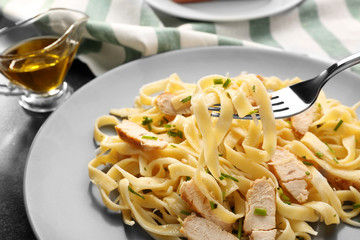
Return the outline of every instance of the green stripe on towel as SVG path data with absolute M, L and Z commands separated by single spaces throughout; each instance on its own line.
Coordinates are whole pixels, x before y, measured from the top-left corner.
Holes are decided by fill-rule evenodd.
M 275 40 L 272 36 L 270 26 L 270 18 L 261 18 L 263 19 L 251 20 L 249 21 L 250 31 L 250 36 L 253 41 L 262 44 L 275 47 L 281 47 L 279 43 L 275 41 Z
M 303 28 L 319 45 L 319 46 L 323 48 L 330 57 L 337 59 L 345 56 L 351 54 L 336 36 L 335 36 L 327 29 L 323 26 L 319 18 L 316 3 L 312 0 L 308 0 L 299 6 L 300 20 Z
M 155 28 L 155 30 L 158 40 L 158 50 L 157 52 L 159 53 L 167 51 L 179 49 L 181 48 L 180 39 L 180 34 L 178 30 L 174 28 Z

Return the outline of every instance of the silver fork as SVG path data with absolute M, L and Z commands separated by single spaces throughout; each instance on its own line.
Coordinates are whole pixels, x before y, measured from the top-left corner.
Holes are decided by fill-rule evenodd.
M 346 69 L 360 63 L 360 51 L 339 61 L 333 64 L 328 68 L 322 72 L 317 76 L 313 78 L 287 87 L 271 93 L 271 102 L 273 110 L 274 116 L 276 119 L 287 118 L 300 113 L 304 111 L 310 107 L 314 104 L 322 88 L 332 77 Z M 211 111 L 218 111 L 216 112 L 212 112 L 211 116 L 215 117 L 219 117 L 220 113 L 221 107 L 220 105 L 215 105 L 208 108 Z M 234 114 L 233 118 L 238 119 L 252 119 L 252 115 L 247 115 L 243 117 L 240 117 L 236 114 Z M 259 114 L 254 114 L 255 117 L 260 118 Z

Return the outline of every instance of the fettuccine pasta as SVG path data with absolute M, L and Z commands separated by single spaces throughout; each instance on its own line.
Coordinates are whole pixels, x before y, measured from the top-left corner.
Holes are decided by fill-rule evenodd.
M 136 222 L 155 239 L 179 239 L 184 236 L 182 229 L 183 221 L 193 212 L 202 214 L 182 198 L 181 187 L 190 180 L 197 186 L 199 193 L 211 206 L 211 216 L 230 228 L 229 233 L 239 237 L 248 237 L 249 233 L 242 229 L 242 224 L 248 213 L 246 209 L 247 195 L 255 180 L 265 178 L 273 184 L 275 193 L 276 215 L 276 239 L 309 239 L 318 233 L 307 223 L 320 221 L 328 225 L 343 222 L 360 228 L 360 222 L 354 219 L 360 212 L 360 125 L 355 112 L 358 105 L 348 107 L 333 99 L 328 99 L 323 92 L 313 107 L 309 110 L 310 121 L 305 131 L 297 129 L 297 125 L 306 123 L 303 119 L 292 118 L 275 120 L 272 111 L 269 92 L 277 90 L 300 81 L 298 78 L 283 81 L 276 77 L 264 77 L 252 74 L 244 74 L 234 77 L 215 75 L 206 76 L 193 84 L 182 82 L 177 74 L 173 74 L 167 78 L 145 85 L 141 88 L 133 108 L 111 109 L 109 115 L 99 117 L 95 123 L 94 138 L 99 145 L 95 157 L 88 165 L 90 179 L 98 188 L 105 206 L 111 210 L 121 212 L 125 224 L 132 225 Z M 287 180 L 281 177 L 280 167 L 288 165 L 294 167 L 289 159 L 276 162 L 276 151 L 292 156 L 305 176 Z M 118 128 L 118 134 L 110 134 L 102 129 L 112 125 L 122 129 L 121 124 L 141 130 L 140 138 Z M 218 117 L 211 117 L 208 108 L 218 103 L 222 107 Z M 304 186 L 304 195 L 296 195 L 290 184 L 298 183 Z M 245 120 L 233 119 L 233 114 L 237 114 L 241 117 L 249 114 L 253 116 L 253 120 Z M 181 114 L 170 114 L 161 108 L 166 104 L 174 111 Z M 163 145 L 152 146 L 153 141 L 162 141 Z M 170 100 L 161 102 L 160 96 Z

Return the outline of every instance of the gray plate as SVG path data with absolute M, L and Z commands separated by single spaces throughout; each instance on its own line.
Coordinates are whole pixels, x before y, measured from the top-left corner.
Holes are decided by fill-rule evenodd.
M 45 240 L 96 239 L 151 239 L 139 226 L 130 227 L 123 224 L 122 218 L 119 214 L 108 211 L 103 205 L 97 189 L 89 181 L 87 165 L 94 157 L 94 147 L 92 137 L 94 123 L 97 117 L 108 113 L 110 108 L 131 107 L 139 89 L 143 84 L 166 77 L 172 73 L 177 72 L 183 81 L 194 82 L 206 75 L 215 73 L 233 76 L 245 71 L 256 73 L 266 76 L 277 76 L 283 79 L 298 76 L 304 79 L 310 78 L 329 66 L 330 62 L 323 61 L 279 51 L 238 47 L 211 47 L 175 51 L 146 58 L 126 64 L 108 72 L 94 80 L 79 90 L 55 112 L 51 115 L 42 127 L 36 137 L 31 148 L 27 163 L 24 182 L 25 200 L 28 216 L 34 230 L 39 239 Z M 351 105 L 359 100 L 360 78 L 351 72 L 345 71 L 330 81 L 325 88 L 328 97 L 337 98 L 345 104 Z M 358 239 L 359 229 L 343 224 L 336 226 L 324 226 L 319 224 L 315 226 L 320 232 L 320 236 L 313 239 Z

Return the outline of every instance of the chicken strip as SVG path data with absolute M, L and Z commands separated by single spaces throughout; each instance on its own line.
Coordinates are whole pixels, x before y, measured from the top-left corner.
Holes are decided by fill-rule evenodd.
M 126 142 L 137 146 L 141 148 L 145 151 L 151 151 L 160 149 L 164 149 L 168 144 L 167 142 L 163 140 L 158 138 L 156 134 L 153 133 L 148 131 L 144 128 L 135 123 L 128 120 L 123 120 L 122 122 L 115 126 L 115 129 L 118 135 L 122 140 Z
M 314 104 L 313 106 L 308 109 L 305 111 L 299 114 L 295 115 L 291 117 L 291 122 L 292 126 L 295 131 L 296 132 L 302 135 L 303 135 L 307 132 L 308 132 L 310 126 L 314 120 L 315 116 L 315 112 L 316 108 Z
M 300 161 L 298 160 L 296 156 L 285 148 L 277 147 L 275 152 L 271 159 L 270 166 L 271 169 L 277 177 L 279 181 L 281 186 L 289 192 L 294 199 L 301 203 L 305 202 L 308 198 L 309 193 L 307 189 L 307 180 L 309 177 L 309 172 L 305 165 Z
M 245 206 L 246 210 L 244 224 L 243 229 L 246 234 L 253 234 L 258 235 L 257 231 L 269 231 L 274 229 L 276 224 L 275 213 L 276 213 L 275 192 L 275 188 L 271 180 L 267 179 L 264 177 L 260 179 L 257 179 L 252 183 L 250 188 L 247 193 L 246 198 L 246 202 Z M 260 210 L 261 214 L 258 213 Z
M 196 183 L 192 180 L 183 183 L 180 190 L 181 196 L 182 199 L 195 211 L 203 217 L 213 222 L 222 228 L 227 231 L 231 231 L 232 229 L 232 224 L 224 222 L 215 214 L 211 208 L 210 202 L 201 192 L 196 185 Z
M 181 233 L 189 239 L 187 240 L 200 240 L 198 239 L 207 240 L 238 240 L 235 236 L 228 232 L 224 230 L 216 224 L 213 222 L 204 218 L 196 216 L 197 215 L 193 214 L 185 218 L 182 224 L 182 228 L 180 230 Z
M 251 235 L 249 237 L 250 240 L 274 240 L 276 236 L 277 230 L 275 229 L 271 230 L 263 231 L 252 231 Z

